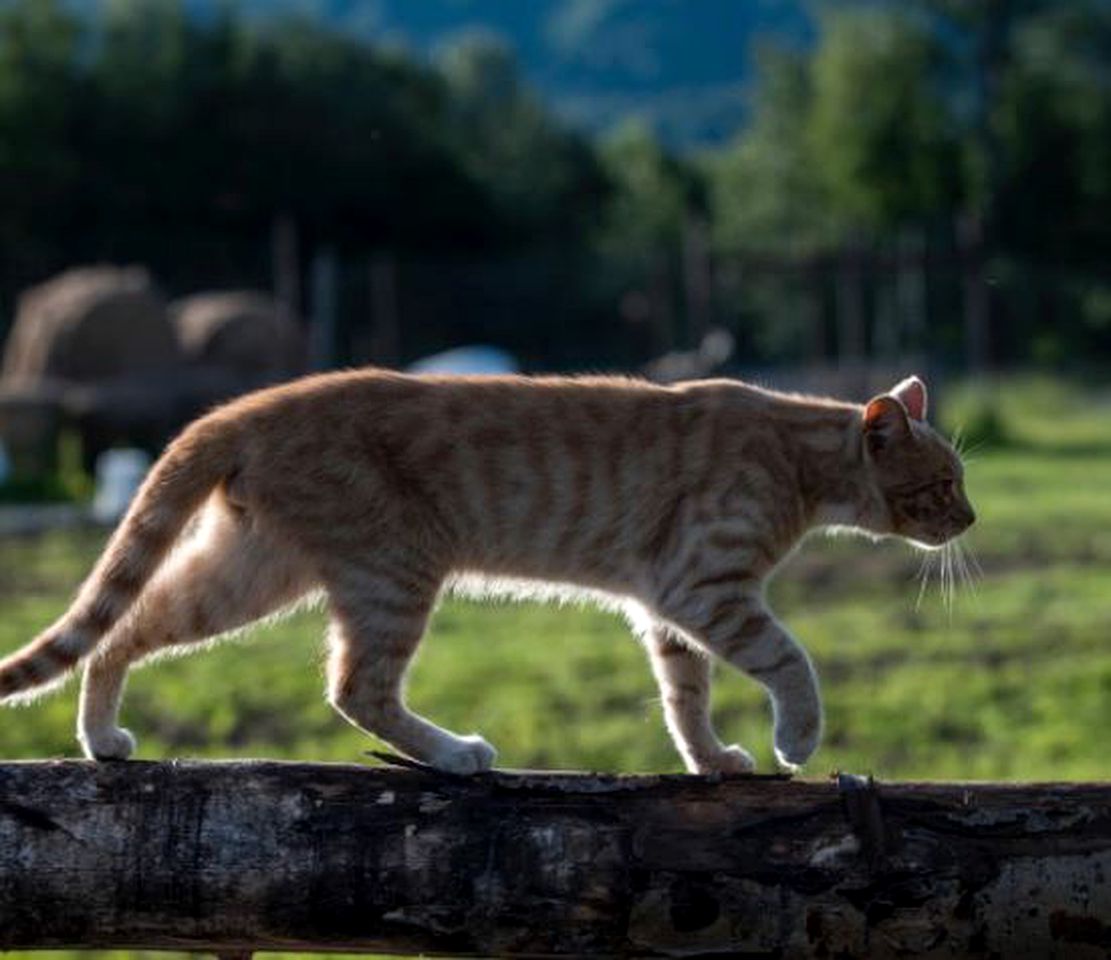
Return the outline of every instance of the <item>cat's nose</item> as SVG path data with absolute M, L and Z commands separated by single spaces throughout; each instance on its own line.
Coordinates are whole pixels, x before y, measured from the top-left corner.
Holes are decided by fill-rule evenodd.
M 968 529 L 975 523 L 977 518 L 974 509 L 969 505 L 965 505 L 962 509 L 960 519 L 964 529 Z

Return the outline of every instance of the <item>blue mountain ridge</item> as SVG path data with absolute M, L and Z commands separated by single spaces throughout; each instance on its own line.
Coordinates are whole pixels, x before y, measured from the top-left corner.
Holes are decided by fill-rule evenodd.
M 625 118 L 636 115 L 652 125 L 665 140 L 681 148 L 727 139 L 745 119 L 746 87 L 751 78 L 753 41 L 766 36 L 796 47 L 812 40 L 813 28 L 805 0 L 240 0 L 238 7 L 252 18 L 294 13 L 309 16 L 366 40 L 398 44 L 425 58 L 460 36 L 478 31 L 498 35 L 512 46 L 530 83 L 566 119 L 590 132 L 604 131 Z M 222 0 L 185 0 L 200 15 L 215 10 Z

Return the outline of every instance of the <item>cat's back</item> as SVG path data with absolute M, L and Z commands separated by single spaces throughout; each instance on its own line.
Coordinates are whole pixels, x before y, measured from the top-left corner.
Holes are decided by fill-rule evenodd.
M 308 508 L 324 527 L 326 510 L 355 511 L 361 502 L 377 516 L 405 516 L 405 529 L 434 528 L 456 547 L 458 564 L 522 575 L 580 579 L 591 557 L 624 553 L 661 512 L 659 506 L 684 468 L 684 403 L 676 390 L 621 377 L 414 377 L 369 370 L 301 382 L 263 402 L 271 425 L 264 432 L 279 453 L 265 458 L 271 472 L 267 487 L 296 487 L 298 473 L 310 482 L 278 499 L 307 499 L 309 491 L 344 490 L 346 494 Z
M 429 375 L 415 375 L 373 368 L 307 376 L 245 395 L 219 408 L 211 417 L 226 420 L 269 421 L 295 427 L 308 418 L 380 424 L 420 414 L 429 427 L 473 417 L 487 421 L 556 412 L 575 413 L 581 410 L 597 423 L 674 400 L 674 389 L 622 376 Z
M 533 479 L 540 481 L 543 495 L 557 500 L 561 490 L 606 485 L 615 488 L 623 482 L 622 471 L 636 468 L 643 476 L 652 473 L 652 464 L 677 457 L 676 442 L 683 432 L 683 404 L 671 389 L 624 377 L 507 377 L 475 377 L 407 378 L 395 395 L 376 403 L 379 438 L 401 463 L 418 471 L 430 482 L 454 487 L 472 481 L 488 498 L 498 498 Z
M 790 423 L 798 416 L 813 416 L 811 406 L 800 399 L 733 380 L 693 381 L 669 387 L 621 376 L 415 376 L 375 368 L 315 375 L 253 393 L 228 404 L 207 418 L 234 423 L 248 447 L 267 457 L 287 455 L 303 466 L 328 451 L 339 457 L 357 457 L 363 452 L 386 455 L 432 473 L 457 471 L 461 461 L 479 460 L 506 469 L 517 455 L 526 467 L 556 458 L 573 470 L 578 462 L 613 470 L 634 460 L 642 472 L 680 463 L 698 470 L 704 461 L 724 454 L 748 432 Z
M 309 377 L 232 403 L 219 415 L 234 419 L 243 437 L 248 468 L 239 485 L 266 514 L 330 542 L 348 531 L 356 538 L 391 522 L 396 530 L 436 529 L 467 554 L 460 561 L 515 573 L 575 577 L 594 558 L 630 557 L 654 539 L 681 499 L 713 487 L 744 443 L 744 421 L 759 421 L 765 400 L 758 390 L 725 380 L 666 387 L 623 377 L 418 377 L 384 371 L 364 370 Z
M 543 468 L 579 476 L 607 458 L 615 464 L 638 453 L 646 460 L 670 450 L 670 439 L 683 433 L 683 402 L 674 389 L 624 377 L 414 376 L 374 368 L 310 376 L 244 396 L 210 414 L 205 421 L 225 423 L 241 437 L 245 458 L 259 470 L 279 476 L 355 471 L 361 462 L 393 467 L 407 476 L 419 473 L 426 484 L 440 477 L 454 483 L 461 469 L 476 468 L 495 485 L 503 473 L 527 474 Z
M 612 473 L 623 463 L 634 463 L 643 473 L 683 464 L 698 470 L 704 461 L 725 454 L 740 434 L 791 414 L 797 405 L 790 398 L 733 380 L 694 381 L 670 387 L 622 376 L 414 376 L 374 368 L 312 376 L 251 394 L 222 407 L 211 418 L 234 421 L 248 445 L 267 457 L 287 454 L 303 465 L 327 450 L 351 458 L 363 451 L 386 455 L 432 473 L 457 471 L 461 461 L 479 460 L 506 469 L 514 456 L 523 458 L 525 468 L 556 457 L 571 469 L 591 463 Z

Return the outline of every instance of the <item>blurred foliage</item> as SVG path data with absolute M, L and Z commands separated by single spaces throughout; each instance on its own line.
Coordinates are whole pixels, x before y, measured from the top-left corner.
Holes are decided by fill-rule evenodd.
M 891 778 L 1106 778 L 1108 761 L 1098 732 L 1111 719 L 1111 657 L 1105 641 L 1111 625 L 1111 594 L 1105 589 L 1111 564 L 1111 421 L 1105 416 L 1109 395 L 1030 379 L 952 385 L 954 417 L 969 395 L 1002 413 L 1013 441 L 1006 449 L 980 448 L 968 456 L 966 481 L 981 519 L 965 540 L 980 556 L 984 573 L 947 608 L 937 593 L 937 568 L 920 603 L 915 575 L 924 557 L 903 543 L 819 538 L 808 541 L 771 586 L 772 605 L 813 654 L 827 696 L 827 737 L 808 774 L 845 769 Z M 680 768 L 661 721 L 659 698 L 643 653 L 618 617 L 592 609 L 447 600 L 437 613 L 412 675 L 411 701 L 436 721 L 463 732 L 479 730 L 498 746 L 505 767 L 668 771 Z M 130 684 L 122 718 L 136 730 L 142 758 L 256 756 L 359 762 L 371 743 L 325 704 L 319 644 L 325 628 L 322 611 L 309 610 L 251 631 L 243 640 L 137 671 Z M 59 614 L 104 542 L 101 534 L 85 531 L 0 541 L 0 651 L 13 651 Z M 74 754 L 75 689 L 12 712 L 0 730 L 0 754 L 10 759 Z M 764 770 L 772 766 L 769 707 L 757 683 L 722 668 L 715 687 L 715 713 L 723 734 L 754 749 Z
M 716 240 L 723 250 L 757 249 L 784 252 L 803 250 L 832 241 L 824 185 L 815 166 L 804 123 L 812 100 L 810 71 L 805 57 L 766 44 L 756 50 L 760 80 L 750 123 L 731 148 L 706 157 Z
M 646 261 L 660 250 L 675 250 L 680 242 L 684 220 L 693 207 L 697 188 L 692 172 L 675 157 L 664 150 L 645 124 L 634 119 L 626 122 L 601 144 L 600 153 L 603 166 L 614 186 L 600 238 L 601 247 L 611 254 Z
M 940 41 L 928 25 L 898 9 L 882 13 L 865 8 L 826 14 L 820 42 L 812 60 L 811 103 L 803 121 L 810 144 L 816 175 L 823 184 L 832 214 L 847 225 L 861 224 L 883 228 L 939 210 L 952 209 L 959 199 L 958 144 L 946 113 L 939 68 L 943 57 Z
M 766 46 L 757 51 L 758 82 L 753 93 L 753 120 L 709 167 L 723 192 L 715 206 L 720 243 L 735 248 L 813 237 L 815 213 L 838 228 L 817 236 L 823 246 L 835 246 L 843 232 L 866 227 L 879 236 L 912 222 L 951 221 L 962 208 L 986 202 L 985 193 L 998 193 L 1002 204 L 1042 217 L 1047 202 L 1069 201 L 1069 209 L 1055 208 L 1054 223 L 1073 226 L 1094 216 L 1079 205 L 1097 200 L 1106 209 L 1110 176 L 1101 160 L 1108 146 L 1111 99 L 1105 80 L 1107 56 L 1111 51 L 1111 8 L 1098 0 L 1071 0 L 1066 4 L 1010 1 L 982 5 L 951 4 L 941 0 L 921 0 L 910 4 L 887 2 L 822 5 L 816 45 L 806 53 Z M 983 157 L 985 128 L 992 147 L 1003 152 L 998 171 Z M 1047 177 L 1036 192 L 1031 178 Z M 759 238 L 746 228 L 751 224 L 762 228 Z
M 81 6 L 60 0 L 0 0 L 0 309 L 9 308 L 18 289 L 74 262 L 144 261 L 174 294 L 205 286 L 271 284 L 271 230 L 278 217 L 297 224 L 304 275 L 315 250 L 335 248 L 349 273 L 365 273 L 366 258 L 382 250 L 445 278 L 465 259 L 475 270 L 443 296 L 469 317 L 454 335 L 472 337 L 483 316 L 514 350 L 531 341 L 533 366 L 636 364 L 655 351 L 683 345 L 690 278 L 709 274 L 693 260 L 690 224 L 709 225 L 715 259 L 713 321 L 733 328 L 746 363 L 835 357 L 848 304 L 859 300 L 867 352 L 928 347 L 942 363 L 971 353 L 966 314 L 978 286 L 991 316 L 989 357 L 1050 367 L 1111 354 L 1111 164 L 1110 5 L 1103 0 L 996 0 L 988 5 L 929 0 L 816 3 L 813 35 L 784 44 L 764 38 L 754 52 L 745 123 L 729 145 L 695 155 L 679 155 L 661 144 L 649 123 L 634 115 L 594 143 L 561 121 L 524 79 L 512 50 L 495 34 L 464 30 L 426 61 L 320 21 L 228 2 L 199 15 L 186 0 L 110 0 Z M 662 30 L 662 8 L 583 3 L 567 6 L 558 36 L 605 28 L 629 50 L 640 15 Z M 430 320 L 426 295 L 431 335 L 411 338 L 423 350 L 450 345 L 451 325 Z M 626 324 L 630 293 L 652 302 L 631 312 L 654 318 L 651 337 Z M 366 316 L 368 295 L 340 293 L 343 317 Z M 929 330 L 899 333 L 913 299 Z
M 0 4 L 0 199 L 5 209 L 0 254 L 13 272 L 36 274 L 79 260 L 142 260 L 171 285 L 184 275 L 267 280 L 269 228 L 278 213 L 294 218 L 309 245 L 324 242 L 343 251 L 508 249 L 522 240 L 573 242 L 590 225 L 605 193 L 606 183 L 587 141 L 561 127 L 520 84 L 511 56 L 496 47 L 474 43 L 451 52 L 442 73 L 298 17 L 246 22 L 228 4 L 217 17 L 194 19 L 177 0 L 116 0 L 83 17 L 61 0 L 22 0 Z
M 608 185 L 587 142 L 566 132 L 522 80 L 512 51 L 495 38 L 473 33 L 457 39 L 440 52 L 440 65 L 450 96 L 451 135 L 466 170 L 483 189 L 501 221 L 524 238 L 542 236 L 550 244 L 576 240 L 596 222 Z
M 989 387 L 978 385 L 965 387 L 957 396 L 947 392 L 944 413 L 944 421 L 950 428 L 950 435 L 962 450 L 976 450 L 1006 447 L 1014 442 L 1013 414 L 998 403 L 994 391 Z
M 56 467 L 47 475 L 30 477 L 12 474 L 0 481 L 0 504 L 61 503 L 83 502 L 91 500 L 94 490 L 94 479 L 84 468 L 82 440 L 78 432 L 71 428 L 61 432 L 58 438 Z
M 889 265 L 909 237 L 928 272 L 929 341 L 942 360 L 959 359 L 965 321 L 961 312 L 973 259 L 980 258 L 993 316 L 990 354 L 998 361 L 1032 361 L 1048 367 L 1109 355 L 1111 344 L 1105 263 L 1111 246 L 1111 95 L 1106 66 L 1111 58 L 1111 6 L 1100 0 L 1003 0 L 985 5 L 943 1 L 880 2 L 819 5 L 817 41 L 808 52 L 773 47 L 759 50 L 750 121 L 729 147 L 705 158 L 716 242 L 720 256 L 776 257 L 775 268 L 749 278 L 749 293 L 735 310 L 756 312 L 755 325 L 791 324 L 799 277 L 781 270 L 788 256 L 803 270 L 813 310 L 828 312 L 838 261 L 846 250 L 863 259 L 865 313 L 876 332 L 886 323 L 881 302 L 901 280 Z

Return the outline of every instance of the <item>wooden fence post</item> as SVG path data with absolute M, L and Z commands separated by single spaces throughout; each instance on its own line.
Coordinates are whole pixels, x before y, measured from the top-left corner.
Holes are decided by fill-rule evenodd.
M 0 948 L 138 948 L 204 950 L 228 955 L 256 950 L 332 950 L 486 956 L 1029 957 L 1104 957 L 1111 943 L 1111 784 L 873 784 L 851 777 L 819 782 L 776 778 L 624 777 L 583 774 L 486 774 L 468 778 L 417 771 L 277 763 L 127 763 L 45 762 L 0 764 Z

